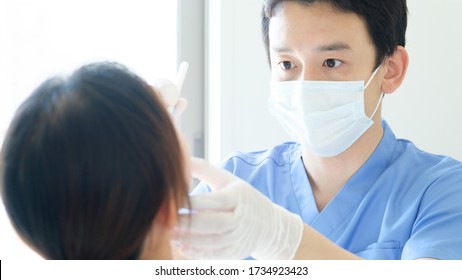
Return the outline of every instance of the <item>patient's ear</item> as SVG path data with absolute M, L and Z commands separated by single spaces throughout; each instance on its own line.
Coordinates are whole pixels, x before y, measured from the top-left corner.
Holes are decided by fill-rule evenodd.
M 172 229 L 176 225 L 178 216 L 176 205 L 172 199 L 169 199 L 164 201 L 152 223 L 151 227 L 145 239 L 140 256 L 140 259 L 172 259 L 171 237 Z
M 385 59 L 384 64 L 386 71 L 384 75 L 381 90 L 385 93 L 392 93 L 397 90 L 403 81 L 408 67 L 409 59 L 406 49 L 402 46 L 398 46 L 393 54 Z
M 178 216 L 178 211 L 177 206 L 174 199 L 166 199 L 162 204 L 153 222 L 154 226 L 157 224 L 158 225 L 167 228 L 171 228 L 175 226 L 177 222 Z

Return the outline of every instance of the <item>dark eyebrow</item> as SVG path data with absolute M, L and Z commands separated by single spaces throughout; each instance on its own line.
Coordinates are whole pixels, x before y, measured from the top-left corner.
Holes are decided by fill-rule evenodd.
M 270 49 L 274 52 L 279 53 L 293 53 L 293 50 L 289 48 L 279 47 L 273 47 Z
M 314 49 L 318 52 L 335 51 L 347 50 L 351 50 L 351 46 L 343 42 L 336 42 L 334 43 L 317 47 Z M 289 48 L 281 47 L 275 47 L 271 48 L 271 50 L 276 53 L 288 53 L 290 54 L 294 52 L 293 49 Z
M 351 50 L 351 47 L 347 44 L 343 42 L 336 42 L 334 43 L 322 46 L 316 48 L 316 51 L 320 52 L 331 51 L 350 50 Z

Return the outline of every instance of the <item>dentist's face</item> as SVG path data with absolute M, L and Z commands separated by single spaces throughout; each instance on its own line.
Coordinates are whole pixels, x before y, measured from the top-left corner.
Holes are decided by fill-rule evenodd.
M 356 80 L 368 80 L 374 70 L 376 54 L 375 48 L 367 29 L 366 25 L 360 17 L 352 13 L 346 13 L 335 10 L 330 4 L 322 3 L 317 3 L 310 5 L 305 5 L 290 1 L 286 1 L 270 20 L 269 33 L 269 44 L 271 64 L 272 81 L 307 80 L 341 81 Z M 380 91 L 381 80 L 382 76 L 382 68 L 369 86 L 365 93 L 366 114 L 371 114 L 377 102 Z M 366 93 L 371 91 L 375 94 Z

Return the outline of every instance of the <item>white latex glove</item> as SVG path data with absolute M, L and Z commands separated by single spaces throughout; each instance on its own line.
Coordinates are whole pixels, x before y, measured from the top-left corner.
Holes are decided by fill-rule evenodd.
M 185 78 L 189 68 L 189 63 L 183 61 L 180 65 L 178 70 L 176 82 L 173 82 L 168 79 L 164 78 L 158 78 L 152 87 L 161 97 L 163 101 L 166 105 L 167 109 L 171 115 L 173 121 L 177 128 L 180 129 L 181 123 L 181 117 L 187 105 L 186 99 L 180 97 L 181 92 Z
M 189 258 L 200 259 L 240 259 L 250 256 L 256 259 L 292 259 L 300 243 L 303 230 L 303 223 L 300 217 L 273 203 L 265 196 L 255 189 L 251 185 L 224 170 L 213 166 L 204 160 L 193 158 L 191 164 L 193 176 L 207 183 L 215 191 L 211 193 L 191 196 L 192 214 L 182 214 L 176 234 L 176 241 L 180 246 L 180 252 Z

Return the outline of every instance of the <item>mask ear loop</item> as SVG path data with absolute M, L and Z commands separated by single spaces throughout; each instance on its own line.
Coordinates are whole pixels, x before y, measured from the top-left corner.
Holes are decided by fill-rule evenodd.
M 384 97 L 384 93 L 382 92 L 380 96 L 379 100 L 370 118 L 368 118 L 372 120 L 372 119 L 375 115 Z M 381 64 L 373 73 L 366 84 L 364 88 L 365 89 L 366 89 L 375 77 L 378 71 L 381 67 Z
M 378 71 L 381 67 L 381 64 L 373 73 L 366 84 L 364 88 L 365 89 L 366 89 L 375 77 Z
M 384 93 L 382 92 L 380 96 L 379 100 L 375 108 L 373 113 L 372 114 L 370 118 L 372 121 L 372 119 L 376 113 L 384 97 Z

